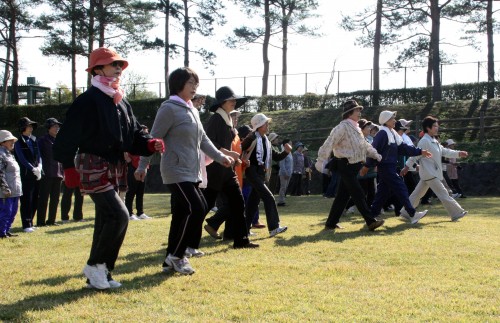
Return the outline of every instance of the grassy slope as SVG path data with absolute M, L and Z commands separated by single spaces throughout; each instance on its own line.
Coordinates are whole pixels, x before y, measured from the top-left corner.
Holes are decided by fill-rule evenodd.
M 381 110 L 390 110 L 398 112 L 398 118 L 402 118 L 414 120 L 430 115 L 443 119 L 479 117 L 479 113 L 483 108 L 487 116 L 500 116 L 500 100 L 491 100 L 489 101 L 464 101 L 442 102 L 427 106 L 423 104 L 393 106 L 389 107 L 367 108 L 363 111 L 363 117 L 378 123 L 378 116 Z M 271 125 L 271 131 L 278 133 L 309 129 L 326 128 L 332 128 L 340 121 L 341 115 L 340 111 L 328 109 L 324 110 L 305 110 L 292 111 L 265 112 L 266 115 L 273 118 Z M 469 161 L 500 161 L 500 129 L 487 131 L 486 136 L 487 141 L 482 145 L 478 145 L 479 131 L 455 132 L 443 132 L 443 139 L 451 138 L 460 143 L 460 148 L 469 151 L 470 155 Z M 308 142 L 306 138 L 310 137 L 321 138 L 326 138 L 329 133 L 328 131 L 320 131 L 310 134 L 303 134 L 300 138 L 296 134 L 288 136 L 295 140 L 301 139 L 315 151 L 321 145 L 322 139 Z M 468 121 L 445 124 L 442 127 L 454 128 L 479 126 L 478 121 L 474 124 Z M 243 114 L 240 118 L 240 124 L 250 124 L 250 120 L 253 114 Z M 500 119 L 496 120 L 487 120 L 486 125 L 500 125 Z

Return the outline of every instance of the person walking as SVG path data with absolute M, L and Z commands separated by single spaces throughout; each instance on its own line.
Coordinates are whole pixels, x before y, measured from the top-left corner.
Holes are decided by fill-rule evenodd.
M 58 133 L 62 124 L 55 118 L 48 118 L 45 123 L 45 127 L 48 133 L 39 139 L 38 144 L 42 161 L 43 174 L 40 183 L 37 213 L 37 226 L 54 225 L 58 225 L 56 222 L 56 216 L 60 198 L 61 184 L 64 174 L 62 164 L 54 160 L 52 148 Z M 46 221 L 47 210 L 47 205 L 49 208 L 48 217 Z
M 381 161 L 382 156 L 377 153 L 376 149 L 366 141 L 358 124 L 363 108 L 354 100 L 347 100 L 343 105 L 342 120 L 337 126 L 333 128 L 330 134 L 318 151 L 318 159 L 315 165 L 318 171 L 322 170 L 324 160 L 328 159 L 333 151 L 334 157 L 333 162 L 335 163 L 332 167 L 340 176 L 340 184 L 325 225 L 325 230 L 333 230 L 343 228 L 338 223 L 343 212 L 350 198 L 352 198 L 358 210 L 363 217 L 370 231 L 372 231 L 384 224 L 384 220 L 377 218 L 372 215 L 366 202 L 365 195 L 363 190 L 357 178 L 357 176 L 367 156 Z
M 292 154 L 288 154 L 284 159 L 279 162 L 279 173 L 278 173 L 280 181 L 280 185 L 278 201 L 278 206 L 286 206 L 285 199 L 288 186 L 293 170 L 293 159 Z M 283 151 L 286 144 L 291 145 L 294 143 L 289 139 L 287 138 L 282 141 Z
M 38 202 L 39 190 L 39 182 L 42 176 L 42 162 L 37 140 L 32 134 L 34 129 L 36 129 L 38 124 L 25 116 L 18 121 L 18 127 L 21 134 L 15 144 L 15 153 L 16 159 L 20 167 L 20 171 L 23 193 L 20 199 L 20 212 L 23 230 L 25 233 L 32 233 L 36 229 L 33 225 L 33 219 L 35 215 Z
M 387 200 L 393 195 L 407 210 L 412 224 L 416 223 L 427 214 L 427 210 L 417 212 L 411 205 L 408 195 L 408 190 L 404 182 L 397 169 L 397 161 L 399 155 L 414 156 L 421 155 L 425 157 L 431 157 L 432 155 L 429 151 L 411 146 L 406 144 L 394 129 L 396 124 L 396 112 L 392 111 L 382 111 L 379 116 L 379 121 L 381 128 L 374 139 L 372 145 L 382 157 L 381 161 L 370 158 L 368 158 L 360 173 L 363 177 L 371 167 L 377 166 L 378 177 L 379 181 L 377 186 L 377 190 L 371 208 L 372 215 L 378 215 Z
M 128 66 L 128 62 L 117 53 L 109 48 L 100 47 L 90 52 L 89 65 L 86 71 L 92 74 L 91 87 L 75 99 L 67 112 L 65 121 L 60 130 L 53 146 L 54 159 L 62 163 L 64 169 L 65 183 L 69 188 L 79 186 L 82 192 L 89 195 L 95 205 L 95 218 L 93 239 L 89 257 L 83 271 L 90 286 L 99 289 L 116 288 L 122 286 L 111 275 L 127 230 L 129 218 L 127 209 L 116 190 L 119 180 L 123 175 L 124 152 L 142 155 L 149 155 L 164 149 L 163 142 L 143 132 L 133 113 L 131 105 L 123 98 L 124 92 L 120 85 L 122 73 Z
M 439 124 L 438 119 L 431 116 L 426 116 L 422 122 L 422 127 L 425 134 L 419 142 L 418 147 L 423 150 L 427 150 L 432 154 L 431 158 L 414 157 L 409 159 L 402 171 L 402 175 L 406 174 L 413 163 L 419 162 L 419 172 L 420 180 L 415 189 L 409 198 L 412 208 L 416 208 L 420 200 L 425 194 L 430 187 L 443 205 L 452 221 L 457 221 L 469 213 L 463 209 L 454 198 L 450 196 L 443 183 L 442 157 L 453 158 L 463 158 L 468 156 L 467 151 L 459 151 L 443 147 L 436 139 L 439 131 Z M 401 216 L 408 220 L 410 212 L 406 207 L 401 210 Z
M 163 263 L 163 271 L 168 272 L 174 270 L 182 274 L 189 275 L 195 272 L 186 255 L 187 247 L 196 248 L 201 238 L 203 220 L 209 209 L 207 203 L 199 186 L 202 180 L 201 173 L 201 152 L 225 167 L 230 167 L 234 164 L 234 160 L 217 149 L 205 133 L 199 117 L 199 111 L 193 105 L 191 99 L 195 96 L 199 83 L 199 78 L 195 71 L 186 66 L 175 70 L 168 77 L 170 95 L 169 99 L 163 102 L 157 112 L 151 131 L 151 136 L 162 138 L 167 148 L 161 156 L 160 169 L 163 183 L 167 185 L 171 193 L 171 212 L 172 216 L 165 259 Z M 137 180 L 144 181 L 150 158 L 146 157 L 141 157 L 135 176 Z
M 302 142 L 296 142 L 296 151 L 292 154 L 293 160 L 293 169 L 292 174 L 289 185 L 289 192 L 291 196 L 301 196 L 303 192 L 302 189 L 302 178 L 305 170 L 304 165 L 304 156 L 302 152 L 305 146 Z
M 15 237 L 18 235 L 9 232 L 18 210 L 20 196 L 22 195 L 22 188 L 20 172 L 20 168 L 13 154 L 14 146 L 15 143 L 18 139 L 6 130 L 0 130 L 0 239 Z
M 77 222 L 81 222 L 85 221 L 83 217 L 83 206 L 84 198 L 78 186 L 76 187 L 70 188 L 66 185 L 64 179 L 61 186 L 62 194 L 60 204 L 61 213 L 61 217 L 62 223 L 69 223 L 69 213 L 71 209 L 72 199 L 74 195 L 74 200 L 72 216 L 73 221 Z
M 250 228 L 252 221 L 261 199 L 263 200 L 266 214 L 267 225 L 269 232 L 271 238 L 287 230 L 287 226 L 281 226 L 278 212 L 275 200 L 273 195 L 266 183 L 271 170 L 271 160 L 279 161 L 285 158 L 291 151 L 291 145 L 285 144 L 283 152 L 278 153 L 271 148 L 271 144 L 266 135 L 269 129 L 269 122 L 273 119 L 266 117 L 263 113 L 258 113 L 251 118 L 252 132 L 242 141 L 242 149 L 244 154 L 248 156 L 248 160 L 245 160 L 248 166 L 245 172 L 245 179 L 252 187 L 248 200 L 245 211 L 247 222 L 247 227 Z
M 449 162 L 447 165 L 447 172 L 450 179 L 452 185 L 452 189 L 458 194 L 459 194 L 458 198 L 466 198 L 466 197 L 459 183 L 459 177 L 458 172 L 460 168 L 462 167 L 457 164 L 457 158 L 449 158 Z M 447 141 L 446 139 L 447 147 L 448 148 L 454 150 L 456 144 L 454 140 L 452 139 L 448 139 Z

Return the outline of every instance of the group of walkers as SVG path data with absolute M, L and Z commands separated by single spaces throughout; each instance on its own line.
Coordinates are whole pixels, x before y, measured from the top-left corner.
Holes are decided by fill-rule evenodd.
M 224 238 L 232 240 L 234 249 L 254 249 L 260 246 L 250 240 L 251 228 L 268 228 L 270 238 L 285 232 L 288 228 L 281 224 L 277 206 L 284 206 L 287 183 L 291 181 L 291 195 L 309 194 L 309 187 L 301 188 L 303 176 L 309 177 L 314 163 L 303 153 L 308 149 L 301 143 L 296 144 L 296 151 L 292 154 L 292 142 L 286 139 L 278 147 L 275 132 L 268 135 L 271 119 L 259 112 L 251 118 L 251 125 L 238 126 L 239 109 L 248 99 L 237 95 L 229 87 L 223 86 L 216 91 L 215 100 L 209 109 L 213 112 L 204 130 L 198 111 L 206 99 L 196 93 L 200 79 L 192 69 L 185 67 L 174 70 L 169 76 L 170 97 L 158 109 L 151 131 L 138 122 L 120 84 L 121 74 L 129 62 L 109 48 L 98 48 L 90 53 L 88 72 L 92 75 L 92 86 L 75 100 L 67 112 L 64 125 L 53 118 L 47 120 L 48 135 L 36 144 L 31 135 L 35 123 L 24 117 L 19 140 L 6 130 L 0 131 L 0 162 L 1 234 L 7 236 L 17 209 L 17 202 L 21 196 L 21 215 L 24 229 L 33 229 L 34 197 L 51 197 L 48 220 L 41 211 L 39 216 L 44 225 L 55 224 L 56 192 L 64 178 L 65 188 L 70 192 L 76 189 L 89 196 L 95 205 L 95 219 L 93 239 L 89 257 L 83 270 L 89 287 L 99 289 L 117 288 L 122 285 L 111 276 L 130 221 L 143 215 L 141 195 L 139 216 L 132 215 L 130 197 L 121 200 L 117 189 L 127 175 L 131 194 L 144 193 L 144 183 L 152 153 L 161 153 L 160 171 L 162 180 L 169 188 L 172 217 L 163 269 L 189 275 L 195 272 L 189 261 L 189 257 L 201 257 L 205 253 L 199 249 L 203 228 L 215 239 L 222 238 L 217 229 L 225 222 Z M 438 129 L 438 120 L 428 116 L 423 122 L 424 136 L 417 147 L 405 143 L 395 130 L 396 112 L 383 111 L 379 117 L 380 130 L 371 143 L 366 140 L 363 129 L 372 123 L 360 118 L 363 107 L 350 99 L 343 106 L 341 122 L 332 131 L 318 153 L 317 167 L 321 172 L 327 159 L 332 170 L 339 175 L 340 183 L 326 223 L 326 229 L 341 228 L 339 221 L 350 199 L 363 216 L 370 231 L 385 224 L 378 216 L 386 200 L 393 197 L 405 207 L 399 213 L 414 224 L 428 213 L 414 209 L 429 186 L 443 202 L 454 221 L 467 214 L 442 187 L 441 156 L 455 158 L 468 156 L 466 152 L 445 149 L 435 139 Z M 410 196 L 395 166 L 399 155 L 414 156 L 407 161 L 407 165 L 419 164 L 421 180 Z M 280 196 L 277 204 L 268 185 L 273 160 L 280 163 Z M 378 186 L 375 194 L 370 198 L 362 179 L 377 168 Z M 261 199 L 264 205 L 267 224 L 259 223 L 258 208 Z M 218 211 L 203 225 L 205 218 L 218 199 Z M 17 144 L 24 157 L 14 159 L 12 152 Z M 45 152 L 55 162 L 49 166 L 40 158 Z M 28 177 L 26 184 L 19 182 L 24 175 Z M 31 213 L 31 218 L 23 216 L 23 212 Z M 42 189 L 36 193 L 39 181 Z M 23 199 L 30 199 L 31 203 L 23 203 Z M 405 166 L 401 175 L 409 171 Z

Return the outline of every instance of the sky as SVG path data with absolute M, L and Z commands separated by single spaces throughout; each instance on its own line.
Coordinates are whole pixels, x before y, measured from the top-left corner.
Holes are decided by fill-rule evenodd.
M 352 1 L 330 0 L 319 0 L 318 17 L 309 21 L 309 25 L 316 26 L 320 37 L 290 36 L 288 55 L 288 94 L 302 94 L 308 92 L 323 94 L 328 83 L 334 63 L 337 71 L 327 93 L 344 92 L 371 89 L 372 50 L 355 45 L 355 39 L 359 34 L 344 31 L 338 27 L 343 15 L 352 15 L 369 6 L 375 6 L 376 0 L 358 0 Z M 244 15 L 227 0 L 225 1 L 227 7 L 226 16 L 228 22 L 225 26 L 217 27 L 215 36 L 205 38 L 195 35 L 191 36 L 191 46 L 199 45 L 216 53 L 216 66 L 211 67 L 215 73 L 212 75 L 194 55 L 190 57 L 190 65 L 198 74 L 201 80 L 198 92 L 214 96 L 216 88 L 227 85 L 240 95 L 260 95 L 263 66 L 262 59 L 262 45 L 252 44 L 244 48 L 232 49 L 225 47 L 222 41 L 230 35 L 233 28 L 256 21 L 260 23 L 257 19 L 250 19 Z M 22 39 L 20 51 L 21 68 L 20 79 L 23 84 L 28 76 L 33 76 L 43 86 L 55 88 L 57 83 L 71 85 L 71 71 L 69 62 L 53 57 L 44 57 L 39 50 L 43 41 L 39 39 Z M 158 94 L 164 87 L 158 83 L 164 82 L 163 53 L 156 51 L 138 51 L 124 55 L 130 64 L 125 73 L 130 72 L 143 76 L 148 81 L 147 89 Z M 478 52 L 465 48 L 453 49 L 457 62 L 471 62 L 443 68 L 443 84 L 478 81 L 478 61 L 486 61 L 486 50 Z M 270 73 L 268 94 L 281 94 L 281 50 L 270 46 Z M 405 84 L 405 73 L 401 71 L 381 74 L 381 88 L 403 88 Z M 418 87 L 425 86 L 425 68 L 406 71 L 407 87 Z M 77 86 L 85 88 L 87 75 L 85 71 L 87 60 L 80 57 L 77 66 Z M 442 39 L 447 40 L 457 36 L 457 29 L 442 22 Z M 150 32 L 149 36 L 152 40 L 156 36 L 163 38 L 163 20 L 159 17 L 157 27 Z M 395 58 L 395 51 L 381 53 L 381 68 L 388 67 L 387 61 Z M 182 43 L 182 32 L 171 30 L 171 36 L 174 42 Z M 171 70 L 183 65 L 183 56 L 170 62 Z M 486 81 L 486 64 L 480 67 L 480 81 Z M 277 37 L 272 43 L 280 43 Z

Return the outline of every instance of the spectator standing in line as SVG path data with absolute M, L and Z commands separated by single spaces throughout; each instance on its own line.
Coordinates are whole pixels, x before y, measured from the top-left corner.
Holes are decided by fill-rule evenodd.
M 13 154 L 14 146 L 15 143 L 18 139 L 6 130 L 0 130 L 0 239 L 18 236 L 10 232 L 11 227 L 18 209 L 20 196 L 22 195 L 22 188 L 20 172 L 20 168 Z
M 291 151 L 291 145 L 285 144 L 283 153 L 278 153 L 271 148 L 271 144 L 266 135 L 269 129 L 269 122 L 273 119 L 266 117 L 263 113 L 258 113 L 252 117 L 251 121 L 252 127 L 252 132 L 242 141 L 242 149 L 248 157 L 248 166 L 245 172 L 246 179 L 252 188 L 245 211 L 247 219 L 247 226 L 250 227 L 254 215 L 258 208 L 261 199 L 263 200 L 270 237 L 273 237 L 288 230 L 286 226 L 281 226 L 278 212 L 275 200 L 273 195 L 266 184 L 266 175 L 271 169 L 271 164 L 272 160 L 279 161 L 285 158 Z
M 366 141 L 358 124 L 363 108 L 354 100 L 348 100 L 343 105 L 342 120 L 337 126 L 333 128 L 330 134 L 318 151 L 318 159 L 316 163 L 316 169 L 321 170 L 324 160 L 328 159 L 333 152 L 335 158 L 332 168 L 338 172 L 340 177 L 340 182 L 337 194 L 332 205 L 327 221 L 325 225 L 325 230 L 333 230 L 342 228 L 338 223 L 343 212 L 350 198 L 352 197 L 358 210 L 363 217 L 370 231 L 372 231 L 384 224 L 384 220 L 377 218 L 371 214 L 365 199 L 363 190 L 357 178 L 359 172 L 367 156 L 381 161 L 382 156 Z
M 40 185 L 37 212 L 37 226 L 53 225 L 57 225 L 56 220 L 57 211 L 59 204 L 59 200 L 61 188 L 61 184 L 64 174 L 62 164 L 54 160 L 52 148 L 61 125 L 63 125 L 55 118 L 48 118 L 45 123 L 45 128 L 49 132 L 38 140 L 38 144 L 42 161 L 43 176 L 40 181 Z M 47 205 L 49 208 L 48 216 L 46 221 Z
M 311 159 L 308 155 L 308 148 L 304 147 L 303 151 L 304 161 L 304 166 L 303 191 L 306 195 L 310 195 L 310 184 L 312 176 L 312 170 L 313 164 Z
M 286 206 L 285 199 L 287 190 L 291 177 L 293 170 L 293 158 L 292 154 L 288 154 L 284 159 L 279 162 L 279 172 L 280 188 L 279 193 L 278 202 L 277 206 Z M 291 146 L 293 145 L 292 141 L 287 138 L 282 141 L 283 151 L 286 144 Z
M 135 179 L 134 174 L 138 166 L 140 157 L 139 155 L 135 155 L 125 152 L 124 158 L 127 163 L 127 191 L 125 197 L 125 204 L 129 213 L 129 220 L 148 220 L 152 218 L 144 213 L 144 203 L 145 181 L 139 181 Z M 141 125 L 142 130 L 145 134 L 149 133 L 147 125 Z M 135 215 L 133 212 L 133 204 L 134 196 L 136 201 L 136 208 L 137 212 Z
M 124 176 L 124 152 L 142 155 L 149 155 L 164 149 L 163 142 L 144 133 L 133 113 L 131 105 L 123 98 L 124 92 L 120 85 L 123 70 L 127 68 L 128 62 L 117 53 L 109 48 L 100 47 L 90 52 L 89 67 L 85 70 L 92 74 L 91 87 L 75 99 L 67 112 L 65 121 L 60 130 L 53 146 L 54 158 L 63 164 L 66 186 L 71 187 L 80 186 L 82 192 L 89 195 L 95 205 L 95 218 L 93 239 L 89 257 L 83 271 L 89 286 L 99 289 L 117 288 L 122 285 L 113 279 L 111 275 L 126 233 L 129 219 L 128 210 L 116 191 L 120 178 Z
M 69 213 L 71 209 L 72 199 L 74 195 L 74 201 L 72 217 L 73 221 L 78 222 L 84 222 L 83 215 L 83 204 L 84 198 L 81 192 L 79 187 L 70 188 L 66 185 L 64 179 L 61 186 L 62 195 L 60 204 L 61 206 L 61 217 L 62 223 L 69 223 Z
M 393 195 L 405 206 L 412 224 L 416 223 L 427 214 L 427 210 L 418 213 L 411 205 L 408 195 L 408 190 L 397 169 L 397 159 L 399 155 L 416 156 L 421 155 L 425 157 L 431 157 L 432 155 L 429 151 L 411 146 L 405 144 L 401 138 L 394 129 L 396 122 L 396 112 L 390 111 L 382 111 L 379 116 L 379 122 L 381 125 L 381 129 L 374 139 L 372 145 L 383 158 L 377 161 L 373 159 L 369 158 L 359 174 L 365 176 L 370 167 L 377 166 L 378 177 L 379 181 L 377 187 L 377 191 L 371 207 L 371 211 L 374 216 L 378 215 L 387 199 Z
M 291 196 L 301 196 L 303 192 L 302 189 L 302 177 L 304 173 L 304 156 L 302 152 L 304 148 L 304 144 L 301 142 L 296 142 L 296 149 L 292 156 L 293 158 L 293 170 L 292 175 L 289 186 L 289 192 Z
M 38 202 L 39 190 L 39 182 L 42 176 L 42 162 L 36 137 L 32 135 L 33 130 L 37 128 L 37 122 L 31 121 L 28 117 L 23 117 L 18 122 L 18 127 L 21 134 L 15 144 L 15 155 L 20 167 L 21 178 L 23 193 L 20 199 L 20 210 L 23 232 L 30 233 L 36 229 L 33 225 L 33 220 Z
M 163 271 L 167 272 L 174 270 L 182 274 L 189 275 L 195 272 L 186 255 L 187 246 L 196 248 L 201 238 L 203 221 L 205 216 L 209 210 L 207 203 L 199 186 L 202 180 L 201 161 L 202 151 L 210 158 L 226 167 L 231 167 L 235 161 L 230 157 L 225 155 L 215 147 L 206 134 L 200 121 L 198 109 L 193 106 L 191 99 L 195 96 L 199 83 L 199 77 L 190 67 L 183 67 L 175 70 L 169 75 L 169 87 L 170 95 L 169 99 L 163 102 L 157 112 L 151 131 L 152 136 L 162 138 L 167 146 L 161 157 L 160 168 L 163 183 L 167 185 L 171 193 L 171 212 L 172 216 L 165 259 L 163 265 Z M 150 159 L 142 156 L 135 174 L 137 180 L 144 180 L 146 173 L 146 169 Z
M 442 157 L 455 158 L 461 158 L 469 156 L 466 151 L 461 151 L 445 148 L 440 144 L 436 138 L 439 131 L 439 126 L 438 119 L 428 116 L 422 122 L 422 127 L 425 134 L 419 142 L 418 147 L 423 150 L 427 150 L 432 154 L 432 158 L 421 158 L 415 157 L 408 160 L 405 168 L 403 168 L 402 173 L 407 174 L 409 167 L 419 159 L 419 170 L 420 180 L 415 189 L 409 198 L 411 203 L 412 208 L 417 207 L 421 199 L 430 187 L 442 203 L 452 221 L 457 221 L 469 213 L 461 207 L 454 198 L 449 195 L 447 190 L 442 183 L 443 179 L 442 162 L 441 164 Z M 406 207 L 400 211 L 402 217 L 409 219 L 409 211 Z
M 457 163 L 457 158 L 449 158 L 449 161 L 447 165 L 447 172 L 450 179 L 452 185 L 452 189 L 457 193 L 458 193 L 460 198 L 466 198 L 462 189 L 459 183 L 459 179 L 458 170 L 462 168 Z M 449 139 L 445 142 L 447 143 L 447 148 L 454 150 L 456 144 L 453 139 Z

